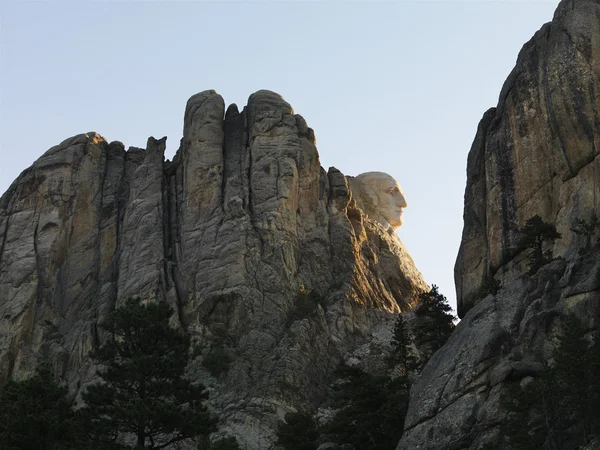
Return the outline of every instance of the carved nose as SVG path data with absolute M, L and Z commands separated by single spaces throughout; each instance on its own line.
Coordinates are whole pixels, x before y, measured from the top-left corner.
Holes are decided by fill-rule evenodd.
M 399 205 L 401 208 L 405 208 L 407 207 L 407 203 L 405 198 L 403 197 L 405 196 L 401 196 L 400 200 Z

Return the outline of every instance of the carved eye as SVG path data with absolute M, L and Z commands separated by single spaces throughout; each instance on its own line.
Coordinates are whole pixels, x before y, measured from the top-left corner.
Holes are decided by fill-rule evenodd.
M 399 187 L 393 187 L 389 189 L 388 188 L 387 192 L 392 195 L 394 195 L 400 192 L 398 188 Z

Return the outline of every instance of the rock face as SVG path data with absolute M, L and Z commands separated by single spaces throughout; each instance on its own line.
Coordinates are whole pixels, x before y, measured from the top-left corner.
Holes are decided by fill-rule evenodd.
M 538 214 L 547 222 L 554 223 L 564 238 L 556 242 L 554 254 L 568 259 L 576 255 L 580 242 L 569 230 L 577 219 L 589 220 L 594 213 L 600 217 L 599 177 L 600 169 L 600 73 L 600 4 L 594 0 L 570 0 L 560 2 L 552 22 L 542 27 L 520 52 L 516 66 L 502 89 L 498 106 L 486 112 L 479 126 L 468 160 L 463 236 L 455 268 L 458 312 L 461 317 L 477 302 L 477 290 L 486 276 L 494 276 L 500 280 L 511 279 L 518 259 L 518 231 L 528 218 Z M 514 273 L 523 270 L 519 265 Z
M 421 291 L 427 288 L 400 240 L 363 215 L 356 206 L 344 175 L 332 167 L 327 173 L 320 166 L 312 128 L 278 94 L 263 90 L 252 95 L 242 113 L 232 104 L 226 111 L 223 99 L 212 90 L 192 96 L 186 106 L 182 144 L 173 161 L 164 161 L 165 139 L 149 138 L 146 149 L 131 148 L 126 151 L 120 142 L 109 143 L 96 133 L 78 135 L 47 151 L 34 165 L 22 173 L 0 200 L 0 382 L 10 376 L 19 379 L 28 376 L 42 359 L 50 359 L 75 394 L 95 376 L 87 354 L 105 338 L 97 324 L 129 296 L 168 301 L 176 310 L 173 323 L 189 329 L 202 352 L 192 365 L 192 375 L 211 388 L 211 405 L 221 416 L 223 430 L 235 435 L 249 449 L 269 448 L 277 418 L 295 408 L 314 407 L 325 397 L 331 373 L 341 360 L 369 343 L 374 329 L 388 322 L 392 314 L 412 305 Z M 204 355 L 216 349 L 230 360 L 229 369 L 213 377 L 200 363 Z
M 583 219 L 589 223 L 593 215 L 600 215 L 600 115 L 600 3 L 596 0 L 563 0 L 558 7 L 553 22 L 545 25 L 521 51 L 516 66 L 502 90 L 498 107 L 486 112 L 480 124 L 468 160 L 463 237 L 455 269 L 459 314 L 463 317 L 446 345 L 433 356 L 412 389 L 404 434 L 398 446 L 399 450 L 429 449 L 435 450 L 481 449 L 498 441 L 499 425 L 505 416 L 499 400 L 509 382 L 537 376 L 552 359 L 553 339 L 560 330 L 566 313 L 575 313 L 589 331 L 600 328 L 600 257 L 598 247 L 586 247 L 586 238 L 570 231 L 576 220 Z M 533 277 L 527 274 L 526 253 L 517 249 L 518 231 L 535 213 L 554 225 L 563 236 L 550 250 L 560 258 L 543 267 Z M 492 275 L 503 284 L 498 294 L 480 298 L 478 291 L 483 279 Z
M 430 359 L 411 391 L 409 409 L 405 423 L 405 432 L 397 448 L 401 450 L 425 449 L 432 450 L 481 449 L 498 441 L 499 427 L 505 416 L 500 399 L 508 383 L 541 375 L 553 355 L 553 340 L 561 328 L 566 313 L 573 313 L 580 318 L 588 330 L 598 329 L 600 322 L 600 258 L 597 252 L 569 261 L 557 260 L 544 267 L 534 276 L 523 275 L 513 280 L 495 296 L 489 296 L 475 305 L 458 325 L 447 343 Z

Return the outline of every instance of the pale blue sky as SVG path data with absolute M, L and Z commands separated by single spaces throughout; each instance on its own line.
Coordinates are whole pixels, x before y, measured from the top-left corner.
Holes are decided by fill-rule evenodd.
M 144 147 L 148 136 L 168 136 L 166 157 L 172 157 L 181 139 L 185 103 L 190 96 L 205 89 L 216 89 L 227 102 L 244 106 L 249 95 L 259 89 L 270 89 L 283 95 L 314 129 L 323 167 L 335 166 L 347 175 L 376 170 L 389 172 L 402 183 L 409 204 L 399 233 L 428 283 L 436 283 L 455 306 L 453 267 L 461 236 L 467 154 L 483 111 L 496 105 L 501 86 L 514 65 L 519 50 L 544 23 L 551 20 L 557 1 L 514 2 L 448 1 L 429 2 L 413 1 L 269 1 L 255 2 L 155 1 L 1 1 L 0 13 L 0 192 L 4 192 L 19 173 L 50 147 L 75 134 L 95 130 L 110 140 L 120 140 L 127 146 Z

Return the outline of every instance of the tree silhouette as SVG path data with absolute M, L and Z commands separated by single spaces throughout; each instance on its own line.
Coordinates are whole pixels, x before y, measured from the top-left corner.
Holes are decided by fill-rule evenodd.
M 55 381 L 49 365 L 41 365 L 32 377 L 23 381 L 18 381 L 9 380 L 0 390 L 0 448 L 7 450 L 74 450 L 79 448 L 76 442 L 76 428 L 70 402 L 66 397 L 67 389 L 58 385 Z
M 277 444 L 281 446 L 286 450 L 316 450 L 318 446 L 319 430 L 316 422 L 311 415 L 305 412 L 298 412 L 294 413 L 287 413 L 285 416 L 285 421 L 279 423 L 276 433 L 277 437 Z
M 398 315 L 394 328 L 391 341 L 392 351 L 390 358 L 390 362 L 394 368 L 398 369 L 396 375 L 406 386 L 407 390 L 409 387 L 410 373 L 418 369 L 416 358 L 411 353 L 410 348 L 412 341 L 405 322 L 402 315 Z
M 600 408 L 599 402 L 598 381 L 600 374 L 598 370 L 598 362 L 600 354 L 594 352 L 598 349 L 597 336 L 595 345 L 591 345 L 585 336 L 585 330 L 580 321 L 574 315 L 567 315 L 563 323 L 562 332 L 555 347 L 554 358 L 554 376 L 558 381 L 559 392 L 557 393 L 561 398 L 565 416 L 569 418 L 580 428 L 584 443 L 589 442 L 596 417 Z
M 161 449 L 185 439 L 209 434 L 216 429 L 216 419 L 209 414 L 204 404 L 208 396 L 204 386 L 193 384 L 184 377 L 190 344 L 189 335 L 168 325 L 173 310 L 164 302 L 143 304 L 137 299 L 128 299 L 122 307 L 111 313 L 101 327 L 111 333 L 112 338 L 92 354 L 92 358 L 103 367 L 98 373 L 103 382 L 89 386 L 83 397 L 86 406 L 80 412 L 90 439 L 100 448 L 139 449 Z M 133 436 L 136 444 L 128 444 L 124 436 Z
M 596 214 L 593 214 L 591 218 L 589 223 L 583 219 L 577 219 L 571 229 L 575 234 L 585 237 L 585 242 L 584 247 L 580 249 L 580 253 L 582 254 L 591 250 L 595 246 L 592 243 L 592 239 L 594 235 L 600 228 L 600 222 Z M 596 246 L 598 243 L 596 241 Z
M 443 346 L 448 339 L 454 329 L 454 324 L 455 316 L 451 313 L 452 309 L 448 302 L 446 297 L 439 292 L 437 285 L 432 285 L 431 291 L 420 294 L 419 303 L 415 309 L 416 316 L 422 319 L 415 328 L 415 343 L 416 347 L 427 355 L 426 360 L 436 351 Z
M 543 247 L 546 242 L 552 242 L 563 237 L 557 231 L 554 225 L 543 221 L 539 215 L 535 215 L 527 220 L 525 225 L 520 230 L 521 237 L 517 244 L 521 248 L 527 248 L 531 249 L 529 257 L 529 274 L 537 273 L 538 269 L 552 260 L 552 255 L 550 251 L 544 254 Z
M 341 444 L 349 444 L 360 450 L 394 450 L 402 434 L 404 421 L 408 405 L 408 392 L 405 384 L 402 380 L 381 376 L 371 375 L 357 368 L 343 365 L 336 373 L 340 377 L 336 390 L 336 398 L 340 408 L 330 422 L 323 427 L 322 432 L 327 436 L 327 440 Z
M 554 363 L 540 376 L 532 379 L 526 385 L 513 384 L 504 394 L 501 402 L 507 412 L 507 417 L 501 428 L 501 434 L 509 444 L 509 449 L 524 450 L 547 447 L 554 450 L 573 448 L 588 444 L 599 437 L 600 428 L 600 336 L 596 335 L 592 344 L 586 337 L 586 330 L 575 316 L 569 315 L 564 318 L 560 335 L 556 339 L 554 354 Z

